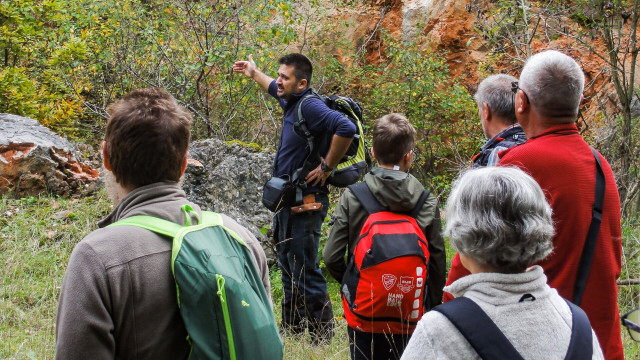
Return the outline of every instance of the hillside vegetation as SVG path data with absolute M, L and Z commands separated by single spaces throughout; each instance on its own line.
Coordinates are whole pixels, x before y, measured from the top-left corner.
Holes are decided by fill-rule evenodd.
M 429 50 L 425 38 L 397 39 L 383 29 L 375 30 L 375 40 L 386 44 L 379 61 L 372 63 L 367 60 L 366 43 L 359 47 L 343 35 L 355 20 L 324 29 L 320 19 L 327 19 L 328 14 L 317 0 L 299 4 L 290 0 L 245 0 L 202 2 L 170 0 L 77 1 L 67 0 L 2 0 L 0 8 L 0 111 L 32 117 L 66 137 L 92 143 L 101 140 L 106 118 L 105 108 L 120 96 L 135 88 L 154 86 L 165 88 L 194 115 L 194 138 L 216 137 L 222 140 L 238 140 L 275 148 L 281 111 L 275 102 L 269 101 L 255 83 L 231 71 L 232 63 L 253 53 L 257 65 L 268 74 L 275 76 L 278 58 L 285 53 L 301 51 L 309 55 L 316 65 L 312 85 L 322 93 L 350 96 L 362 104 L 365 111 L 365 126 L 371 126 L 376 118 L 393 111 L 404 113 L 418 129 L 420 141 L 416 149 L 417 174 L 440 192 L 445 192 L 460 159 L 466 159 L 480 143 L 480 132 L 475 116 L 475 106 L 467 88 L 450 76 L 445 51 Z

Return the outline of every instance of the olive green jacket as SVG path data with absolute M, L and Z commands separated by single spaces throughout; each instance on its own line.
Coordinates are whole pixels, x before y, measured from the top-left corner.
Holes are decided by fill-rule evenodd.
M 332 226 L 323 253 L 324 261 L 328 270 L 335 279 L 341 282 L 346 269 L 346 261 L 352 252 L 368 214 L 350 190 L 346 189 L 342 195 L 332 217 Z M 414 176 L 400 171 L 376 167 L 364 176 L 364 180 L 381 205 L 394 212 L 409 212 L 414 208 L 424 189 L 422 185 Z M 427 286 L 429 291 L 430 307 L 436 306 L 442 302 L 442 295 L 446 277 L 446 258 L 444 242 L 441 232 L 441 224 L 438 206 L 436 197 L 430 193 L 416 219 L 418 224 L 423 230 L 428 242 L 428 249 L 430 254 Z

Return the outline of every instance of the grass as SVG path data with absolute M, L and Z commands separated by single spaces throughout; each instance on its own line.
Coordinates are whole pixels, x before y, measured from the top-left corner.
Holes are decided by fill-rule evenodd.
M 59 292 L 68 259 L 74 246 L 79 240 L 96 227 L 96 220 L 105 215 L 111 206 L 104 195 L 74 200 L 44 197 L 40 198 L 31 197 L 16 200 L 5 197 L 0 198 L 0 265 L 0 276 L 2 283 L 0 293 L 0 359 L 54 359 L 55 322 Z
M 55 352 L 55 321 L 60 288 L 68 259 L 75 244 L 87 234 L 96 228 L 96 222 L 110 212 L 111 206 L 105 194 L 101 193 L 94 196 L 77 199 L 67 199 L 46 197 L 15 199 L 5 196 L 0 197 L 0 293 L 0 359 L 53 359 Z M 339 294 L 339 284 L 325 273 L 336 319 L 336 334 L 330 345 L 311 346 L 308 336 L 288 336 L 284 338 L 286 359 L 349 359 L 349 351 L 346 326 Z M 623 228 L 623 256 L 621 279 L 640 279 L 640 226 L 636 223 L 624 223 Z M 639 306 L 640 296 L 639 285 L 621 285 L 619 295 L 620 313 Z M 278 304 L 283 295 L 279 271 L 274 267 L 271 271 L 272 293 L 277 321 L 282 317 Z M 626 357 L 630 359 L 640 358 L 640 343 L 633 342 L 624 328 L 623 339 Z M 449 263 L 453 253 L 447 246 L 447 255 Z
M 622 262 L 622 269 L 620 279 L 640 279 L 640 224 L 636 222 L 623 223 L 622 232 L 623 249 Z M 631 310 L 640 306 L 640 285 L 621 285 L 619 288 L 618 302 L 621 315 Z M 625 357 L 629 359 L 640 359 L 640 343 L 633 341 L 629 335 L 628 331 L 623 328 L 622 335 L 625 353 Z
M 298 336 L 286 336 L 283 338 L 285 349 L 285 359 L 331 359 L 335 360 L 342 359 L 349 359 L 349 347 L 347 335 L 347 325 L 344 319 L 339 289 L 340 285 L 326 272 L 324 274 L 327 279 L 328 291 L 330 295 L 335 319 L 335 335 L 330 344 L 317 346 L 311 345 L 310 337 L 308 333 Z M 279 304 L 283 296 L 280 274 L 280 270 L 275 265 L 270 271 L 270 276 L 275 315 L 279 323 L 282 317 L 280 305 Z

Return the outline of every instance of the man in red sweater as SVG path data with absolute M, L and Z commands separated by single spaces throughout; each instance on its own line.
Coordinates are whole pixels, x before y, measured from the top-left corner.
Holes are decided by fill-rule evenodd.
M 549 285 L 557 290 L 561 296 L 571 300 L 582 251 L 591 221 L 594 201 L 596 172 L 596 161 L 588 145 L 581 136 L 575 124 L 584 86 L 584 76 L 578 64 L 568 56 L 556 51 L 545 51 L 530 58 L 523 68 L 519 82 L 514 82 L 516 116 L 529 140 L 524 144 L 499 152 L 499 166 L 517 166 L 530 174 L 541 186 L 552 209 L 556 233 L 553 239 L 554 249 L 551 255 L 539 263 L 547 276 Z M 617 302 L 618 291 L 616 282 L 621 270 L 621 251 L 620 200 L 612 170 L 605 158 L 599 155 L 605 177 L 605 190 L 602 219 L 594 254 L 582 299 L 581 306 L 587 314 L 599 341 L 606 359 L 624 359 Z M 469 274 L 456 255 L 453 260 L 447 284 Z M 451 299 L 451 295 L 445 292 L 445 301 Z

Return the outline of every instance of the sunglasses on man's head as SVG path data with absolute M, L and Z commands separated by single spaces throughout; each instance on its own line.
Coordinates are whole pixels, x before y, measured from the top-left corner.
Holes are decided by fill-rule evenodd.
M 636 308 L 628 312 L 622 316 L 621 320 L 622 324 L 628 331 L 631 338 L 635 341 L 640 341 L 640 309 Z
M 517 81 L 513 81 L 515 82 L 511 82 L 511 90 L 515 95 L 519 89 L 520 90 L 521 90 L 525 96 L 528 105 L 530 103 L 527 95 L 522 88 L 519 87 L 519 82 Z

